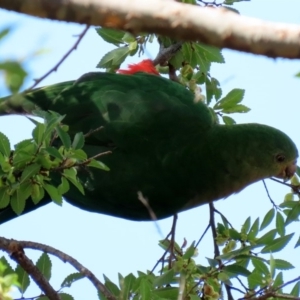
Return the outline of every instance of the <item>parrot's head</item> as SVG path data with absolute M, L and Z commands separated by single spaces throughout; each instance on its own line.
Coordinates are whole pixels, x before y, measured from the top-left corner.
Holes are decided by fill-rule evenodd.
M 266 166 L 266 169 L 269 169 L 271 177 L 275 177 L 280 178 L 286 181 L 292 177 L 295 173 L 297 169 L 297 165 L 298 151 L 296 146 L 292 140 L 286 134 L 279 130 L 275 128 L 264 125 L 260 125 L 262 134 L 260 138 L 263 143 L 261 147 L 263 160 L 261 163 Z

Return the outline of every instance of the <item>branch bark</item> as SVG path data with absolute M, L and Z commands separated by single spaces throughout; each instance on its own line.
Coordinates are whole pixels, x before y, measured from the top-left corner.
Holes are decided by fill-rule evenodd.
M 65 253 L 50 246 L 34 242 L 28 241 L 22 241 L 10 240 L 0 236 L 0 249 L 5 251 L 10 254 L 11 258 L 21 265 L 22 268 L 30 275 L 45 294 L 51 300 L 60 300 L 59 296 L 36 266 L 32 262 L 30 259 L 25 256 L 23 248 L 27 248 L 42 251 L 53 255 L 57 257 L 63 261 L 63 262 L 67 262 L 73 266 L 77 271 L 81 273 L 90 280 L 97 290 L 101 291 L 105 297 L 109 300 L 117 300 L 110 292 L 105 285 L 100 282 L 97 278 L 90 270 L 85 267 L 72 257 Z
M 38 17 L 77 23 L 107 27 L 125 30 L 135 33 L 148 32 L 165 35 L 180 40 L 198 41 L 222 48 L 227 48 L 272 57 L 300 58 L 300 26 L 268 22 L 239 15 L 222 8 L 201 7 L 168 0 L 55 0 L 0 0 L 0 8 L 16 11 Z
M 45 277 L 40 271 L 25 254 L 23 249 L 19 242 L 15 240 L 11 240 L 1 237 L 0 238 L 0 248 L 8 253 L 12 259 L 18 263 L 31 277 L 44 293 L 50 300 L 59 300 L 61 299 L 59 295 L 53 288 Z

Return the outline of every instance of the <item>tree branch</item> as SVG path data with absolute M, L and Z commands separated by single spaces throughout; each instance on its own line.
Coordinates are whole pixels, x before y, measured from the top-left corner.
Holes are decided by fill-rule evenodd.
M 60 300 L 60 296 L 58 294 L 49 283 L 45 277 L 40 271 L 25 254 L 21 244 L 18 241 L 6 239 L 7 238 L 0 237 L 0 248 L 9 254 L 11 258 L 19 264 L 31 277 L 47 297 L 51 300 Z
M 51 299 L 50 292 L 46 292 L 44 289 L 46 284 L 44 282 L 41 286 L 40 282 L 37 282 L 28 269 L 24 268 L 23 263 L 16 259 L 16 252 L 19 256 L 23 249 L 24 248 L 28 248 L 41 251 L 52 254 L 60 259 L 64 262 L 68 262 L 79 272 L 86 276 L 90 280 L 97 290 L 101 291 L 105 297 L 109 300 L 117 300 L 107 289 L 105 285 L 100 282 L 97 278 L 90 270 L 85 267 L 72 257 L 65 253 L 50 246 L 34 242 L 28 241 L 22 241 L 10 240 L 0 236 L 0 248 L 9 253 L 13 259 L 21 265 L 28 274 L 32 276 L 35 281 L 38 285 L 49 298 L 51 300 L 60 300 L 58 295 L 49 284 L 47 280 L 45 279 L 47 283 L 51 288 L 57 296 L 55 299 L 54 295 Z M 23 256 L 25 256 L 32 266 L 30 266 L 38 270 L 40 276 L 44 276 L 40 272 L 26 256 L 23 251 Z
M 165 35 L 180 40 L 198 41 L 222 48 L 227 48 L 273 57 L 300 58 L 300 26 L 262 21 L 258 19 L 241 16 L 223 8 L 203 7 L 180 3 L 176 1 L 144 0 L 71 0 L 0 0 L 0 7 L 6 9 L 43 18 L 107 27 L 125 30 L 135 33 L 150 32 Z

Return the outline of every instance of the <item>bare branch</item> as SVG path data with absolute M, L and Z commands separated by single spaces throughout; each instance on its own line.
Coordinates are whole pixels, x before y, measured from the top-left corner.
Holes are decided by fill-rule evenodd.
M 198 41 L 222 48 L 227 48 L 273 57 L 300 58 L 300 26 L 262 21 L 258 19 L 241 16 L 223 8 L 203 7 L 180 3 L 176 1 L 146 0 L 100 0 L 0 0 L 0 7 L 6 9 L 43 18 L 94 25 L 125 30 L 135 33 L 148 32 L 165 35 L 180 40 Z

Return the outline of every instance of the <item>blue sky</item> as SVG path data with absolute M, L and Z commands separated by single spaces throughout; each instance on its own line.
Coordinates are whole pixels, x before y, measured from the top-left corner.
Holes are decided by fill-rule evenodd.
M 162 250 L 156 245 L 162 237 L 152 222 L 134 222 L 97 214 L 87 213 L 64 203 L 63 208 L 52 204 L 16 219 L 1 226 L 0 235 L 9 238 L 34 241 L 51 245 L 71 255 L 95 273 L 101 280 L 103 273 L 115 281 L 119 272 L 124 275 L 141 270 L 151 269 L 162 254 Z M 235 51 L 223 50 L 226 64 L 222 65 L 214 64 L 210 73 L 220 81 L 225 94 L 233 88 L 244 88 L 246 92 L 244 103 L 252 109 L 249 113 L 232 116 L 240 123 L 256 122 L 273 126 L 287 133 L 300 148 L 299 125 L 299 109 L 300 81 L 293 76 L 300 71 L 300 60 L 273 59 L 241 53 Z M 12 34 L 0 46 L 0 61 L 11 58 L 24 59 L 30 75 L 26 86 L 32 85 L 32 78 L 38 78 L 55 65 L 75 41 L 74 35 L 80 34 L 84 26 L 68 23 L 44 20 L 0 10 L 0 30 L 8 25 L 14 27 Z M 76 79 L 86 72 L 95 71 L 95 66 L 106 52 L 114 47 L 106 44 L 97 36 L 95 30 L 91 28 L 79 46 L 58 70 L 43 81 L 41 85 L 47 85 L 62 81 Z M 250 214 L 253 222 L 258 216 L 262 217 L 272 207 L 265 192 L 262 181 L 246 188 L 243 192 L 216 203 L 216 208 L 223 212 L 238 229 Z M 300 5 L 297 0 L 291 0 L 284 6 L 281 0 L 255 0 L 250 2 L 241 3 L 235 6 L 242 14 L 271 21 L 300 24 L 300 10 L 295 8 Z M 179 214 L 176 238 L 180 244 L 185 237 L 190 242 L 198 240 L 208 223 L 208 206 L 204 206 Z M 13 144 L 31 136 L 32 125 L 26 118 L 17 116 L 0 118 L 0 130 L 6 134 Z M 78 299 L 86 298 L 97 299 L 95 290 L 88 282 L 78 282 L 70 292 Z M 211 233 L 209 232 L 199 248 L 199 257 L 196 262 L 206 264 L 205 256 L 212 257 Z M 269 191 L 274 201 L 279 204 L 289 190 L 267 179 Z M 72 269 L 58 262 L 53 257 L 54 265 L 53 274 L 57 274 L 52 282 L 55 288 Z M 298 267 L 288 277 L 293 278 L 299 274 L 300 264 L 294 258 L 297 252 L 290 247 L 282 254 L 274 254 L 275 258 L 287 258 Z M 164 235 L 168 233 L 173 219 L 167 219 L 157 222 Z M 3 79 L 0 73 L 0 97 L 8 94 L 3 85 Z M 28 59 L 37 49 L 46 49 L 47 53 Z M 154 57 L 157 50 L 154 44 L 146 50 Z M 24 295 L 28 297 L 38 295 L 36 289 Z M 297 227 L 293 225 L 288 227 L 287 233 L 296 231 Z M 141 60 L 137 56 L 125 63 Z M 32 259 L 36 259 L 39 255 L 33 254 Z M 295 237 L 294 241 L 299 237 L 299 230 Z

